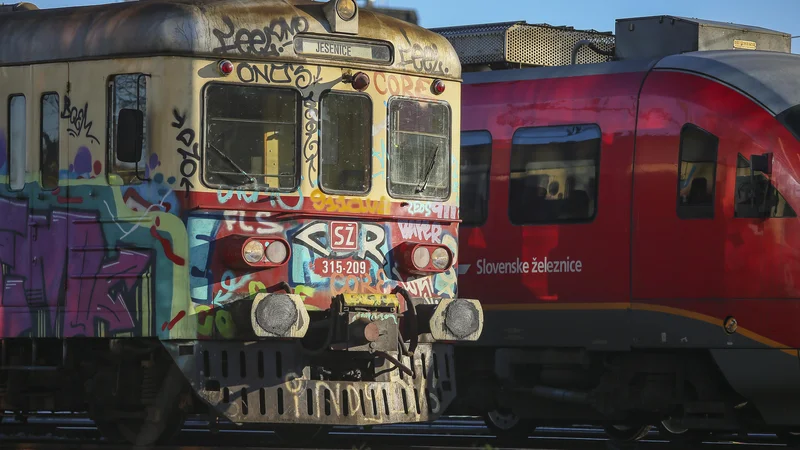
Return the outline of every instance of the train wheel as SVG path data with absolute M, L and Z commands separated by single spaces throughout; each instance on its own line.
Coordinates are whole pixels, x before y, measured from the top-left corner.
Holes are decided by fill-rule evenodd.
M 647 436 L 652 427 L 651 425 L 640 425 L 642 426 L 635 425 L 631 426 L 627 425 L 606 425 L 604 428 L 606 433 L 611 440 L 622 443 L 626 443 L 635 442 L 640 440 Z
M 800 448 L 800 432 L 778 432 L 777 435 L 778 439 L 784 443 L 791 448 Z
M 483 414 L 483 419 L 486 425 L 492 433 L 500 440 L 517 440 L 526 439 L 535 430 L 536 426 L 532 421 L 521 418 L 509 410 L 494 410 Z
M 291 444 L 310 444 L 326 436 L 333 427 L 328 425 L 277 425 L 272 429 L 282 443 Z
M 696 445 L 702 443 L 703 439 L 708 437 L 709 433 L 697 430 L 690 430 L 676 424 L 670 419 L 664 419 L 657 426 L 659 435 L 673 443 L 684 445 Z

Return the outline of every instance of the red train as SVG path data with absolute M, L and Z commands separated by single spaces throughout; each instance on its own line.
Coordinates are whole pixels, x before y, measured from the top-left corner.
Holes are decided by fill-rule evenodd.
M 674 437 L 697 437 L 723 430 L 766 430 L 792 441 L 800 429 L 800 220 L 800 55 L 791 54 L 791 36 L 766 29 L 667 16 L 617 20 L 615 34 L 520 22 L 438 29 L 457 49 L 464 68 L 459 296 L 480 299 L 487 314 L 481 340 L 458 347 L 457 383 L 473 387 L 452 412 L 482 412 L 489 426 L 502 435 L 526 435 L 546 423 L 602 423 L 612 439 L 637 440 L 654 426 Z M 490 385 L 495 395 L 484 395 Z

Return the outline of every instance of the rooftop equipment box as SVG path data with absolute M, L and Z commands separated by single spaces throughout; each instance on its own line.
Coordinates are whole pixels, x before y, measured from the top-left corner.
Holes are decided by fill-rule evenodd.
M 734 49 L 791 52 L 791 35 L 763 28 L 673 16 L 654 16 L 637 18 L 617 19 L 615 28 L 616 48 L 616 58 L 621 59 L 643 59 L 658 58 L 685 52 L 712 50 L 729 50 Z

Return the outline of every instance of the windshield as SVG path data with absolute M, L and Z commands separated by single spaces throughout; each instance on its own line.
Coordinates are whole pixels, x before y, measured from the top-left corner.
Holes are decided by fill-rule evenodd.
M 299 94 L 292 90 L 272 88 L 214 84 L 207 89 L 207 129 L 205 159 L 205 178 L 210 185 L 246 187 L 252 189 L 295 189 L 297 180 L 296 148 Z
M 446 199 L 450 194 L 450 111 L 446 104 L 406 99 L 394 99 L 389 103 L 390 125 L 389 168 L 389 192 L 392 196 L 431 199 Z

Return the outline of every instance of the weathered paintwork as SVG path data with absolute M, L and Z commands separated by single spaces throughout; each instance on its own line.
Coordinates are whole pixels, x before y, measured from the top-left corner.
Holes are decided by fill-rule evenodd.
M 91 6 L 0 13 L 0 29 L 4 31 L 0 46 L 0 65 L 13 65 L 94 59 L 110 59 L 123 57 L 184 56 L 241 59 L 251 61 L 270 61 L 279 60 L 295 64 L 339 64 L 335 61 L 306 58 L 295 53 L 293 42 L 297 35 L 332 35 L 322 9 L 325 3 L 310 1 L 265 0 L 179 0 L 173 1 L 123 2 Z M 422 76 L 435 76 L 457 81 L 461 75 L 461 66 L 448 40 L 413 24 L 363 9 L 359 14 L 358 39 L 392 44 L 393 58 L 382 70 Z M 354 63 L 353 68 L 375 69 L 374 64 Z
M 219 306 L 287 281 L 311 310 L 328 308 L 332 294 L 343 293 L 389 293 L 400 284 L 416 297 L 453 298 L 456 292 L 455 268 L 433 276 L 411 277 L 398 272 L 393 249 L 403 241 L 445 244 L 457 255 L 459 113 L 460 91 L 458 81 L 447 81 L 448 91 L 436 97 L 429 88 L 434 79 L 446 76 L 424 70 L 413 76 L 415 63 L 402 64 L 401 49 L 418 42 L 438 42 L 438 38 L 410 25 L 392 22 L 386 29 L 403 28 L 406 37 L 384 31 L 379 36 L 392 41 L 397 51 L 394 66 L 367 69 L 372 82 L 365 92 L 373 101 L 372 189 L 365 197 L 326 195 L 318 188 L 319 95 L 326 90 L 353 92 L 353 86 L 342 81 L 343 73 L 365 67 L 359 64 L 311 65 L 292 56 L 289 44 L 283 53 L 258 55 L 237 51 L 211 52 L 218 43 L 211 24 L 230 16 L 241 30 L 263 28 L 257 17 L 270 17 L 275 22 L 303 19 L 311 31 L 322 32 L 316 5 L 293 6 L 281 1 L 257 2 L 228 2 L 149 2 L 108 5 L 57 11 L 35 11 L 0 15 L 4 32 L 2 62 L 19 64 L 24 58 L 13 49 L 21 38 L 34 43 L 29 60 L 59 58 L 111 56 L 132 44 L 129 54 L 157 50 L 141 43 L 160 33 L 173 33 L 175 25 L 195 19 L 206 34 L 184 43 L 195 53 L 216 54 L 236 60 L 234 72 L 227 78 L 215 70 L 219 59 L 161 56 L 0 67 L 0 98 L 23 92 L 27 98 L 27 138 L 26 187 L 21 193 L 8 190 L 6 107 L 0 111 L 0 213 L 15 218 L 0 225 L 2 274 L 0 296 L 0 336 L 157 336 L 162 339 L 241 338 L 229 313 Z M 298 162 L 301 180 L 297 191 L 286 193 L 239 191 L 207 188 L 203 180 L 203 90 L 209 82 L 271 85 L 299 90 L 302 99 Z M 444 203 L 407 201 L 390 198 L 386 188 L 387 100 L 394 95 L 447 102 L 451 109 L 452 184 L 450 197 Z M 147 72 L 147 165 L 140 168 L 151 181 L 121 185 L 118 177 L 108 175 L 107 152 L 106 82 L 111 74 Z M 293 247 L 290 263 L 275 269 L 248 271 L 227 268 L 220 260 L 214 242 L 231 234 L 283 237 Z M 60 188 L 51 192 L 40 188 L 39 149 L 40 97 L 46 91 L 60 94 Z M 329 219 L 359 221 L 363 246 L 352 254 L 331 254 L 324 234 L 311 236 L 309 231 L 324 231 Z M 365 262 L 356 266 L 367 269 L 356 274 L 320 273 L 319 261 L 326 259 Z M 376 36 L 383 20 L 362 11 L 361 32 L 365 37 Z M 455 62 L 451 47 L 442 40 L 436 68 Z M 62 27 L 73 27 L 73 37 L 58 42 Z M 448 78 L 459 76 L 456 63 L 448 72 Z M 290 43 L 294 34 L 285 34 L 283 43 Z

